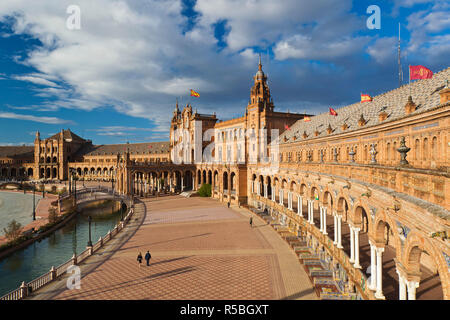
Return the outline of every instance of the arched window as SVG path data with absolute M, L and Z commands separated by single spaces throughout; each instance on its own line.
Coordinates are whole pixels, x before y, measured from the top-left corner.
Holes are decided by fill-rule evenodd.
M 389 141 L 386 145 L 386 160 L 390 161 L 391 160 L 390 157 L 390 151 L 391 149 Z
M 431 152 L 432 160 L 437 160 L 438 150 L 437 137 L 433 137 L 431 145 Z
M 428 155 L 428 138 L 425 138 L 423 141 L 423 159 L 427 159 L 426 158 Z
M 415 150 L 414 154 L 415 160 L 420 160 L 420 143 L 419 139 L 416 139 L 415 141 L 414 150 Z

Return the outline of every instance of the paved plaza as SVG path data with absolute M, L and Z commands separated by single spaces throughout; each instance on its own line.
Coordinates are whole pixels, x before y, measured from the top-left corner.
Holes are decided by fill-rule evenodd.
M 188 299 L 199 300 L 214 299 L 317 299 L 307 275 L 293 252 L 274 230 L 260 219 L 255 216 L 253 229 L 249 224 L 250 213 L 246 209 L 234 207 L 228 208 L 223 204 L 208 198 L 184 198 L 180 196 L 169 196 L 142 200 L 136 204 L 136 212 L 131 224 L 108 246 L 92 256 L 81 267 L 82 274 L 81 289 L 68 290 L 64 288 L 65 278 L 36 292 L 35 299 L 137 299 L 165 300 Z M 146 267 L 145 262 L 139 268 L 136 258 L 139 252 L 144 256 L 149 249 L 152 256 L 150 266 Z

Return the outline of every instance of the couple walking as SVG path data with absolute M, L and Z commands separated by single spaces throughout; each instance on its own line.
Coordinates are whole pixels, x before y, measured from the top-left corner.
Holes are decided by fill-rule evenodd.
M 147 251 L 147 253 L 145 255 L 145 259 L 147 263 L 147 266 L 149 266 L 149 262 L 151 258 L 151 255 L 149 251 Z M 141 253 L 140 251 L 137 257 L 137 260 L 139 264 L 139 267 L 141 267 L 142 259 L 143 258 Z

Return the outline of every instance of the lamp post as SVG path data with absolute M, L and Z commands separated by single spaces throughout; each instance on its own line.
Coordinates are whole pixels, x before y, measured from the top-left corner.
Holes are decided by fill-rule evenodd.
M 121 219 L 122 222 L 123 220 L 123 200 L 121 200 L 120 205 Z
M 33 183 L 33 214 L 32 212 L 33 216 L 33 221 L 37 220 L 36 219 L 35 214 L 35 186 Z
M 87 245 L 88 247 L 92 247 L 91 234 L 91 223 L 92 219 L 91 216 L 88 216 L 89 230 L 89 239 Z

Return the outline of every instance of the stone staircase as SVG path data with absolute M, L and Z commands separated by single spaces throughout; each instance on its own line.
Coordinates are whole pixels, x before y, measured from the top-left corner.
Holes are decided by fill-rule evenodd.
M 290 231 L 288 227 L 281 224 L 272 218 L 269 214 L 265 213 L 261 210 L 253 208 L 248 208 L 254 213 L 260 217 L 269 224 L 289 245 L 298 257 L 300 262 L 303 266 L 310 279 L 311 283 L 314 285 L 315 291 L 318 297 L 323 300 L 350 300 L 354 298 L 352 294 L 345 293 L 342 281 L 333 278 L 333 271 L 327 268 L 327 263 L 321 259 L 319 255 L 314 253 L 312 248 L 308 245 L 306 241 L 291 231 Z

